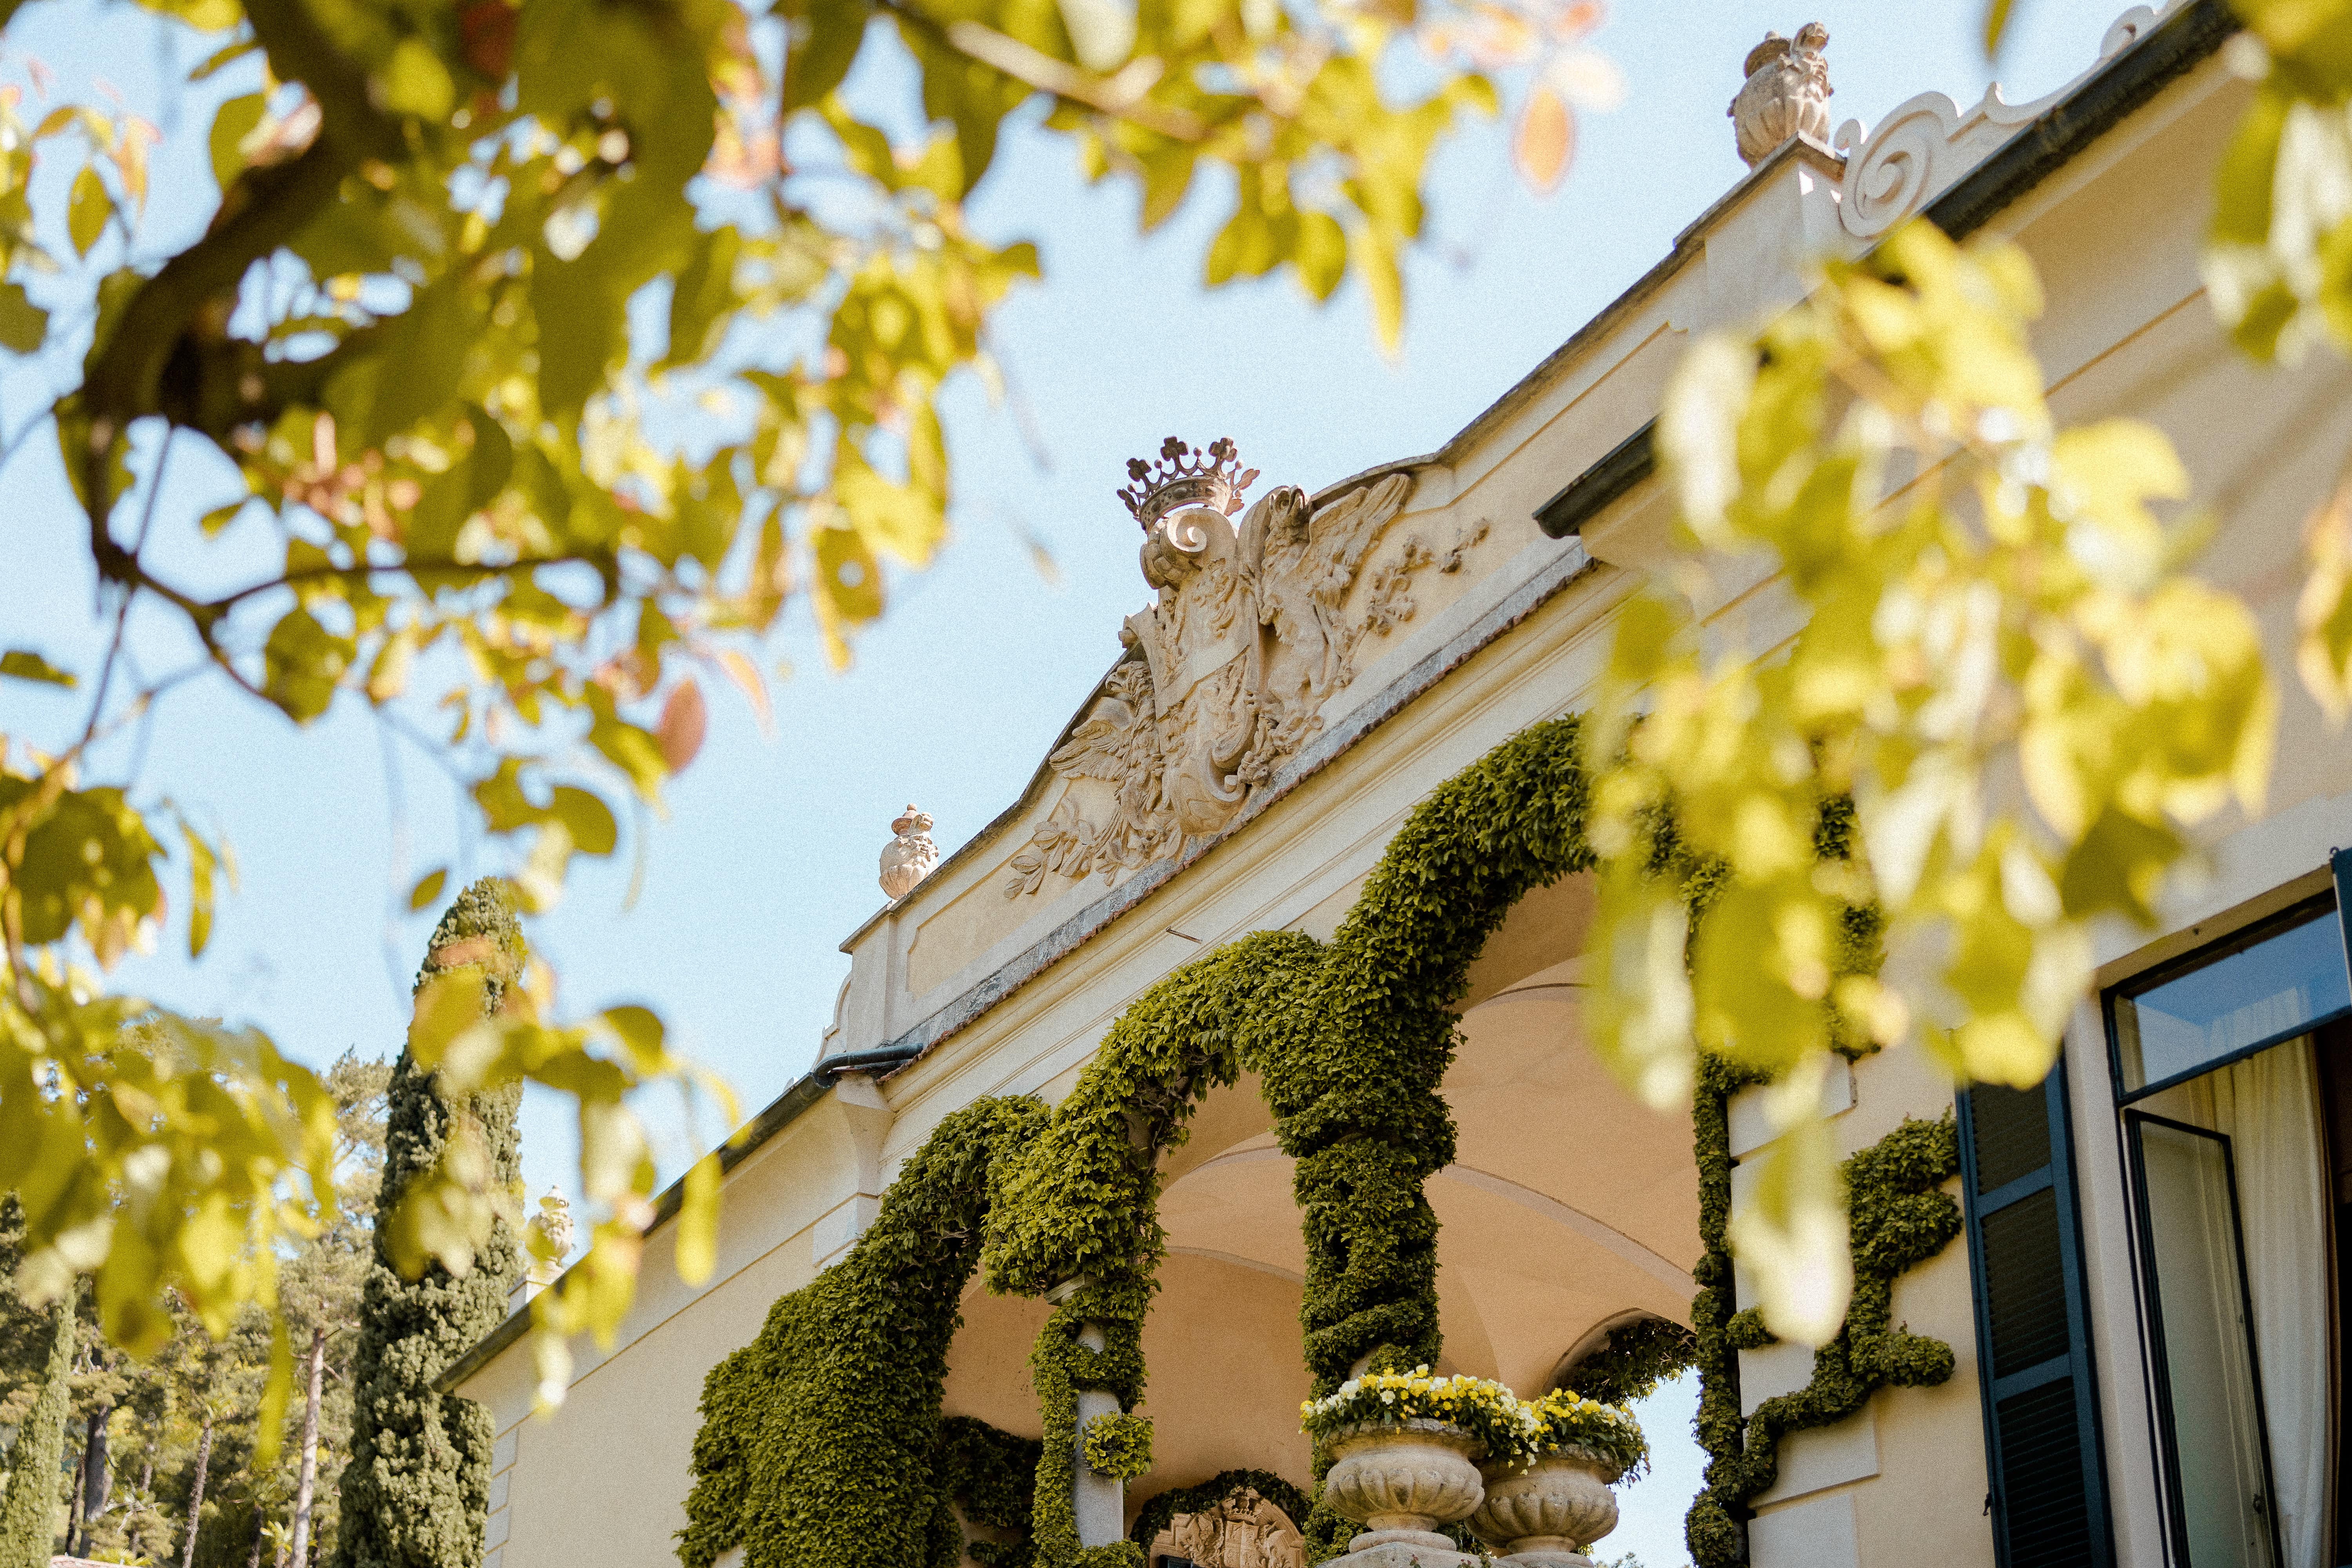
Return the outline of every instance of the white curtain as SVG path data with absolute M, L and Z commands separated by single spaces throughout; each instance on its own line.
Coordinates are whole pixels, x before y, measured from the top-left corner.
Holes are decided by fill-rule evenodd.
M 2314 1048 L 2307 1036 L 2216 1072 L 2210 1079 L 2215 1129 L 2231 1139 L 2275 1494 L 2287 1568 L 2327 1568 L 2331 1561 L 2325 1518 L 2329 1478 L 2329 1346 L 2326 1179 Z

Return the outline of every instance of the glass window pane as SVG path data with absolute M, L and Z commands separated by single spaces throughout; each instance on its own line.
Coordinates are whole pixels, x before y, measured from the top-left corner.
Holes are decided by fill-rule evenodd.
M 2115 1026 L 2126 1092 L 2179 1076 L 2268 1040 L 2286 1037 L 2352 1005 L 2352 989 L 2336 912 L 2328 908 L 2284 926 L 2261 930 L 2189 969 L 2115 999 Z
M 2245 1295 L 2239 1262 L 2238 1225 L 2223 1138 L 2136 1119 L 2141 1162 L 2147 1238 L 2151 1253 L 2156 1325 L 2168 1394 L 2171 1448 L 2180 1515 L 2175 1535 L 2187 1548 L 2187 1568 L 2272 1568 L 2274 1563 Z

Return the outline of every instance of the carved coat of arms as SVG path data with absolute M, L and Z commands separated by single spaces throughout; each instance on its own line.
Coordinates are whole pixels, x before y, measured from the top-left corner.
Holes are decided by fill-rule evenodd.
M 1130 651 L 1048 763 L 1063 778 L 1109 784 L 1112 797 L 1089 818 L 1074 790 L 1012 861 L 1007 897 L 1035 892 L 1048 876 L 1106 875 L 1177 854 L 1187 838 L 1213 836 L 1228 826 L 1278 764 L 1321 731 L 1324 701 L 1353 678 L 1359 642 L 1411 617 L 1410 575 L 1435 557 L 1413 540 L 1401 559 L 1376 573 L 1365 603 L 1348 606 L 1368 555 L 1411 492 L 1411 475 L 1389 474 L 1315 508 L 1298 487 L 1280 487 L 1242 510 L 1256 469 L 1243 471 L 1230 439 L 1196 450 L 1171 437 L 1156 463 L 1129 462 L 1131 486 L 1118 494 L 1145 531 L 1139 564 L 1158 600 L 1126 620 L 1119 639 Z
M 1155 1544 L 1155 1555 L 1177 1556 L 1199 1568 L 1305 1568 L 1305 1545 L 1300 1532 L 1282 1510 L 1254 1489 L 1245 1489 L 1229 1496 L 1207 1511 L 1174 1516 L 1168 1530 Z

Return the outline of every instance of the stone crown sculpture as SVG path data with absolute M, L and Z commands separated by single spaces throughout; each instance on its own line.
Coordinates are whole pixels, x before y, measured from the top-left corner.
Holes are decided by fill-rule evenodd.
M 893 902 L 908 894 L 938 863 L 939 853 L 935 844 L 928 836 L 935 819 L 910 803 L 891 825 L 895 837 L 880 852 L 879 885 Z
M 1208 507 L 1222 516 L 1230 516 L 1241 507 L 1243 493 L 1258 476 L 1258 469 L 1240 470 L 1236 445 L 1229 438 L 1219 438 L 1203 449 L 1194 450 L 1173 435 L 1163 441 L 1158 463 L 1130 458 L 1127 468 L 1133 485 L 1115 492 L 1147 533 L 1170 512 L 1192 506 Z
M 1749 168 L 1755 167 L 1784 142 L 1801 134 L 1826 145 L 1831 132 L 1827 100 L 1832 94 L 1823 49 L 1830 37 L 1825 26 L 1813 21 L 1801 28 L 1792 41 L 1771 32 L 1748 56 L 1744 68 L 1748 78 L 1727 111 L 1734 121 L 1738 153 Z

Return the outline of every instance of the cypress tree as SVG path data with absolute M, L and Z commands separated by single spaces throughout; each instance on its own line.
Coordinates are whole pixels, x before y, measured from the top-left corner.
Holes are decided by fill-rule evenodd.
M 354 1416 L 350 1453 L 340 1484 L 340 1537 L 333 1568 L 475 1568 L 480 1563 L 494 1434 L 488 1411 L 470 1400 L 435 1391 L 434 1379 L 500 1321 L 520 1268 L 516 1235 L 503 1218 L 495 1221 L 469 1271 L 458 1278 L 434 1261 L 414 1280 L 403 1279 L 386 1254 L 389 1222 L 412 1180 L 435 1163 L 462 1114 L 478 1122 L 493 1184 L 519 1193 L 519 1085 L 453 1107 L 404 1050 L 394 1068 L 389 1092 L 387 1138 L 372 1265 L 363 1289 L 353 1373 Z M 468 888 L 444 916 L 433 937 L 415 990 L 441 973 L 473 963 L 482 967 L 484 1015 L 496 1013 L 520 976 L 525 949 L 506 883 L 486 879 Z
M 5 1500 L 0 1500 L 0 1568 L 46 1568 L 50 1559 L 57 1521 L 58 1482 L 62 1461 L 70 1393 L 71 1361 L 75 1340 L 75 1305 L 69 1293 L 51 1307 L 52 1334 L 44 1380 L 34 1407 L 23 1424 L 11 1456 L 12 1463 Z

